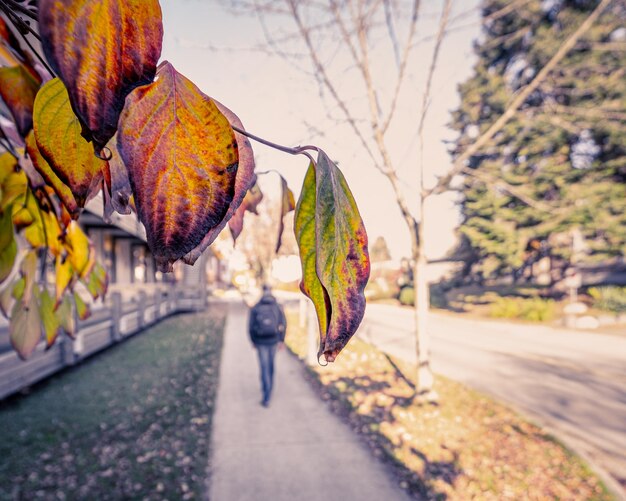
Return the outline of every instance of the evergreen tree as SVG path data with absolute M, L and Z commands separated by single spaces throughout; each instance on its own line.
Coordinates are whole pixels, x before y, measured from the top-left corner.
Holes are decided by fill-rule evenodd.
M 492 145 L 471 158 L 468 167 L 476 170 L 482 180 L 472 176 L 464 177 L 461 232 L 473 253 L 472 275 L 481 279 L 509 275 L 519 277 L 527 265 L 546 254 L 562 264 L 563 272 L 572 260 L 572 251 L 582 235 L 586 251 L 574 258 L 583 261 L 624 260 L 626 252 L 626 2 L 616 0 L 607 10 L 507 124 L 495 137 Z M 552 56 L 561 44 L 584 20 L 599 2 L 595 0 L 533 0 L 522 3 L 518 9 L 502 9 L 511 3 L 504 0 L 486 0 L 483 9 L 484 38 L 475 48 L 479 57 L 473 77 L 459 87 L 463 103 L 453 115 L 453 127 L 460 132 L 454 152 L 458 154 L 497 119 L 517 92 L 526 85 Z M 523 202 L 502 187 L 513 186 L 536 204 Z

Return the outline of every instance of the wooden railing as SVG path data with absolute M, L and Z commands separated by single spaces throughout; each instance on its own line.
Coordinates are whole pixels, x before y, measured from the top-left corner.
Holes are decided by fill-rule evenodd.
M 201 311 L 207 307 L 207 294 L 204 288 L 182 288 L 173 286 L 169 289 L 156 287 L 151 290 L 128 290 L 109 293 L 106 303 L 92 305 L 92 315 L 84 321 L 79 321 L 75 340 L 63 335 L 52 347 L 46 350 L 44 341 L 40 343 L 33 354 L 25 362 L 11 349 L 0 354 L 0 400 L 66 367 L 74 365 L 86 358 L 141 331 L 151 325 L 174 313 L 189 311 Z M 8 339 L 8 327 L 1 327 L 0 336 L 4 339 Z

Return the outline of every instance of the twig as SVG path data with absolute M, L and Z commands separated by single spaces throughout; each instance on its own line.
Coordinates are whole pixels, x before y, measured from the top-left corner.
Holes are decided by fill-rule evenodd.
M 305 155 L 315 164 L 314 158 L 307 151 L 319 151 L 319 148 L 313 145 L 309 145 L 293 147 L 289 147 L 278 144 L 262 138 L 233 125 L 231 129 L 247 137 L 267 146 L 292 155 Z

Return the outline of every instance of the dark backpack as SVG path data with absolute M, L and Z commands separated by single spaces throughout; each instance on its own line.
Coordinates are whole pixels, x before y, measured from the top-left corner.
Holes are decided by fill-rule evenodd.
M 271 337 L 277 335 L 279 332 L 279 316 L 276 310 L 276 305 L 272 303 L 262 303 L 253 308 L 252 331 L 253 335 L 260 337 Z

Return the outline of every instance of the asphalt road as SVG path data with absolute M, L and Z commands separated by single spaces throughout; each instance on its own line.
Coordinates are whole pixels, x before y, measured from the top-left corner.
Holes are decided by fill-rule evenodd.
M 592 464 L 622 499 L 626 499 L 626 336 L 604 335 L 597 333 L 503 322 L 470 320 L 457 315 L 431 314 L 431 359 L 434 372 L 449 377 L 504 401 L 545 427 Z M 411 310 L 391 306 L 368 305 L 366 315 L 358 335 L 390 354 L 412 362 L 416 359 Z

